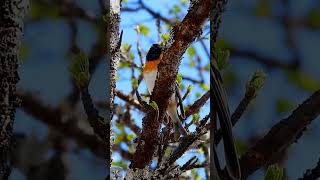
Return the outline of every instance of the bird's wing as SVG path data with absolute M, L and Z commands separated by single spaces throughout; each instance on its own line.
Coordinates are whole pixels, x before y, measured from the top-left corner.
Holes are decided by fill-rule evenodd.
M 214 64 L 211 63 L 210 78 L 211 78 L 210 87 L 211 94 L 213 95 L 213 105 L 215 109 L 212 109 L 217 112 L 219 119 L 220 125 L 222 132 L 222 138 L 223 136 L 226 163 L 229 174 L 229 175 L 235 179 L 240 179 L 241 174 L 239 162 L 237 154 L 234 143 L 234 138 L 233 138 L 231 121 L 230 114 L 226 92 L 222 84 L 222 79 L 220 74 L 217 68 Z
M 178 82 L 176 82 L 175 85 L 175 91 L 176 99 L 178 103 L 179 108 L 180 106 L 180 111 L 181 115 L 179 115 L 180 120 L 183 121 L 185 118 L 185 112 L 184 110 L 182 98 L 180 92 L 180 88 Z

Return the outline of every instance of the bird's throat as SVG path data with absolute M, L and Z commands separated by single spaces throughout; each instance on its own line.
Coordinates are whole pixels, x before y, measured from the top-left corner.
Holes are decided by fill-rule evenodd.
M 155 71 L 156 70 L 159 63 L 160 63 L 160 59 L 156 59 L 158 60 L 148 61 L 146 62 L 144 68 L 144 72 L 148 72 Z

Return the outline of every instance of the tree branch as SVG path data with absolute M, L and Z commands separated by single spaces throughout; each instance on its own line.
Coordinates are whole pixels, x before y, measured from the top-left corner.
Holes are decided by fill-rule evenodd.
M 181 57 L 189 46 L 201 33 L 203 24 L 204 24 L 209 16 L 210 8 L 209 4 L 211 0 L 205 0 L 201 1 L 192 1 L 187 14 L 182 22 L 174 27 L 171 33 L 170 39 L 168 43 L 162 59 L 158 67 L 158 75 L 153 92 L 151 96 L 150 102 L 155 101 L 159 108 L 159 119 L 154 119 L 156 111 L 149 111 L 143 119 L 143 128 L 133 160 L 131 164 L 131 168 L 138 168 L 142 169 L 150 163 L 153 155 L 159 142 L 159 134 L 160 126 L 164 118 L 168 103 L 168 101 L 175 89 L 174 85 L 179 66 L 181 62 Z
M 302 178 L 299 178 L 299 180 L 315 180 L 319 178 L 320 178 L 320 159 L 319 159 L 317 164 L 316 167 L 315 167 L 312 169 L 311 170 L 309 169 L 305 172 Z
M 23 18 L 26 14 L 29 7 L 28 0 L 1 0 L 0 3 L 0 69 L 0 179 L 6 180 L 9 178 L 11 171 L 11 165 L 9 155 L 12 148 L 13 125 L 15 116 L 15 111 L 17 106 L 19 105 L 17 96 L 16 95 L 16 85 L 19 81 L 18 68 L 18 57 L 21 41 L 20 43 L 23 33 Z
M 295 63 L 295 61 L 293 61 L 289 63 L 283 62 L 283 60 L 275 58 L 265 57 L 260 55 L 256 52 L 248 50 L 242 50 L 234 48 L 229 49 L 231 53 L 231 57 L 237 57 L 246 58 L 250 58 L 250 60 L 255 61 L 263 65 L 268 68 L 278 68 L 290 70 L 299 68 L 298 67 L 298 64 Z
M 166 165 L 171 165 L 186 152 L 193 143 L 197 140 L 204 134 L 209 130 L 206 128 L 206 124 L 210 117 L 210 115 L 208 115 L 203 119 L 202 119 L 196 129 L 196 132 L 193 134 L 185 138 L 174 151 L 169 158 L 166 163 L 168 164 Z
M 302 136 L 303 132 L 307 127 L 320 113 L 320 90 L 318 90 L 310 97 L 306 100 L 296 109 L 293 112 L 290 116 L 285 119 L 281 120 L 279 123 L 272 127 L 270 131 L 265 135 L 263 139 L 259 140 L 248 152 L 241 157 L 240 161 L 243 178 L 244 180 L 251 174 L 264 165 L 268 164 L 272 159 L 275 155 L 283 152 L 287 148 L 296 141 Z
M 192 115 L 198 112 L 200 109 L 207 101 L 210 97 L 210 91 L 207 91 L 206 93 L 197 100 L 187 109 L 185 115 L 186 115 L 186 119 L 187 118 Z
M 143 112 L 145 112 L 146 111 L 142 105 L 136 100 L 128 95 L 127 95 L 120 91 L 116 91 L 116 96 L 123 100 L 124 101 L 138 109 Z
M 73 116 L 68 117 L 70 118 L 64 119 L 64 115 L 62 109 L 56 108 L 44 103 L 40 98 L 33 94 L 28 92 L 19 91 L 17 95 L 22 101 L 21 106 L 25 113 L 31 115 L 38 120 L 54 128 L 61 133 L 67 137 L 71 138 L 75 140 L 79 146 L 83 146 L 88 148 L 88 149 L 99 157 L 104 157 L 105 151 L 102 141 L 92 134 L 86 132 L 79 127 L 78 128 L 77 122 L 78 120 Z
M 260 71 L 256 71 L 251 79 L 248 83 L 246 87 L 246 91 L 244 96 L 242 100 L 240 102 L 236 109 L 233 113 L 231 117 L 231 121 L 233 127 L 239 120 L 248 107 L 251 102 L 256 98 L 258 92 L 262 87 L 264 84 L 266 77 L 264 73 Z M 222 132 L 220 128 L 216 133 L 215 131 L 215 145 L 218 145 L 222 138 Z
M 110 0 L 111 6 L 111 7 L 106 9 L 109 11 L 106 15 L 107 19 L 107 24 L 108 26 L 106 35 L 108 40 L 107 44 L 107 64 L 110 66 L 106 69 L 109 71 L 109 76 L 107 76 L 108 80 L 110 80 L 110 92 L 109 89 L 107 93 L 108 97 L 110 94 L 110 116 L 109 129 L 104 129 L 109 132 L 109 146 L 107 150 L 109 155 L 109 157 L 111 157 L 112 151 L 112 147 L 114 143 L 113 140 L 113 134 L 112 129 L 110 129 L 111 126 L 114 113 L 114 98 L 116 94 L 116 81 L 117 71 L 119 64 L 121 52 L 120 52 L 122 36 L 122 31 L 120 35 L 120 22 L 121 0 L 112 0 L 111 2 Z M 109 168 L 111 167 L 112 158 L 110 158 L 111 162 L 110 160 L 107 165 Z M 111 172 L 110 174 L 115 174 Z
M 107 15 L 108 19 L 107 21 L 110 26 L 106 29 L 111 32 L 106 33 L 108 37 L 110 34 L 110 47 L 109 52 L 111 53 L 110 66 L 110 78 L 109 76 L 110 82 L 110 89 L 111 87 L 110 99 L 111 119 L 113 116 L 113 109 L 114 99 L 116 92 L 116 81 L 117 69 L 119 64 L 120 58 L 120 49 L 121 45 L 120 36 L 120 30 L 119 32 L 120 26 L 120 10 L 121 4 L 120 0 L 113 0 L 110 15 L 110 19 Z
M 142 0 L 139 0 L 140 7 L 145 10 L 154 17 L 154 18 L 159 19 L 168 24 L 172 24 L 175 22 L 171 20 L 161 15 L 161 14 L 154 11 L 150 8 L 145 5 Z
M 90 95 L 87 87 L 83 89 L 81 89 L 81 97 L 83 105 L 84 108 L 87 115 L 88 120 L 90 124 L 93 129 L 95 134 L 102 139 L 102 140 L 106 145 L 106 152 L 108 152 L 106 156 L 106 159 L 109 159 L 109 155 L 110 141 L 110 130 L 109 132 L 110 126 L 109 122 L 110 121 L 106 122 L 103 117 L 100 116 L 98 111 L 94 105 Z

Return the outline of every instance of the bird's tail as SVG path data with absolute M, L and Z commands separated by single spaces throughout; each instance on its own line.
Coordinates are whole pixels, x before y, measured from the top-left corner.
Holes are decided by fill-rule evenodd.
M 211 63 L 210 76 L 211 80 L 210 85 L 210 90 L 213 97 L 213 101 L 211 109 L 216 109 L 219 119 L 220 125 L 222 132 L 226 163 L 226 166 L 229 174 L 232 178 L 237 180 L 241 179 L 241 170 L 237 153 L 235 146 L 234 141 L 232 130 L 231 119 L 227 96 L 224 88 L 222 85 L 222 80 L 217 68 Z
M 181 136 L 179 135 L 185 136 L 189 135 L 188 134 L 186 130 L 183 126 L 177 113 L 177 107 L 172 106 L 170 107 L 169 107 L 167 111 L 173 122 L 174 128 L 174 138 L 177 139 Z

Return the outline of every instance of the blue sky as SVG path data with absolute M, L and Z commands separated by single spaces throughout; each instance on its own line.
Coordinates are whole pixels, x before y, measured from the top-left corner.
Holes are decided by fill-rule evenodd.
M 137 13 L 122 13 L 121 18 L 121 27 L 124 31 L 123 36 L 123 40 L 122 44 L 128 43 L 132 45 L 131 50 L 135 57 L 135 63 L 140 65 L 140 61 L 137 53 L 136 42 L 138 37 L 137 32 L 134 30 L 137 24 L 143 24 L 149 27 L 150 31 L 149 36 L 139 36 L 143 53 L 144 59 L 145 61 L 145 55 L 149 48 L 153 43 L 158 43 L 156 21 L 148 12 L 144 11 L 140 11 Z M 144 1 L 147 6 L 152 8 L 156 12 L 161 14 L 165 17 L 173 17 L 169 13 L 169 7 L 173 7 L 175 5 L 180 5 L 180 1 L 162 0 L 164 1 Z M 117 83 L 117 89 L 129 94 L 131 90 L 130 77 L 131 79 L 131 70 L 121 70 L 119 73 L 120 80 Z M 197 70 L 188 66 L 189 60 L 190 62 L 188 55 L 185 54 L 182 60 L 182 63 L 178 72 L 188 77 L 196 79 L 199 79 L 198 75 Z M 196 48 L 197 52 L 201 58 L 201 65 L 204 66 L 208 64 L 209 60 L 207 56 L 200 46 L 200 43 L 195 43 L 194 46 Z M 198 86 L 194 85 L 189 98 L 184 102 L 187 104 L 191 104 L 198 98 L 195 96 L 195 92 L 205 93 L 205 91 Z M 144 114 L 137 112 L 133 111 L 133 118 L 140 128 L 142 124 L 141 120 Z M 193 153 L 191 152 L 179 159 L 177 163 L 182 164 L 188 160 L 197 153 Z M 209 113 L 209 102 L 201 110 L 199 114 L 201 118 Z M 182 21 L 182 19 L 187 11 L 187 5 L 182 7 L 180 15 Z M 139 92 L 146 92 L 146 87 L 143 81 L 139 87 Z M 205 83 L 208 84 L 210 80 L 208 72 L 204 72 L 204 77 Z M 169 33 L 168 29 L 164 25 L 162 22 L 162 33 Z M 198 155 L 200 161 L 202 162 L 204 159 L 203 155 Z M 209 40 L 206 38 L 205 43 L 209 49 Z M 182 81 L 187 86 L 192 83 L 188 81 Z M 202 169 L 200 172 L 202 177 L 204 177 L 204 172 Z M 135 75 L 137 78 L 140 72 L 135 72 Z M 114 158 L 119 159 L 118 154 L 115 154 Z M 121 100 L 117 99 L 116 102 L 123 103 Z M 194 125 L 189 129 L 194 131 Z M 190 121 L 191 117 L 187 120 Z M 131 1 L 129 0 L 129 5 Z

